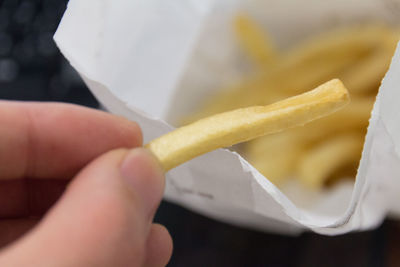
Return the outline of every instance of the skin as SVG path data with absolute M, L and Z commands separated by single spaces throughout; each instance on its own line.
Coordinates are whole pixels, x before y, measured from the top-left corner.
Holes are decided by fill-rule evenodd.
M 125 119 L 99 111 L 67 104 L 49 104 L 25 102 L 0 101 L 0 247 L 0 266 L 77 266 L 165 266 L 169 261 L 172 251 L 172 239 L 165 227 L 152 223 L 155 212 L 161 200 L 164 189 L 164 175 L 159 164 L 149 151 L 143 148 L 141 131 L 138 125 Z

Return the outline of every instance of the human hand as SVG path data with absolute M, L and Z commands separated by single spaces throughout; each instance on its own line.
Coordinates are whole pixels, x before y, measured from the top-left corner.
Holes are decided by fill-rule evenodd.
M 86 266 L 163 266 L 167 264 L 172 252 L 172 240 L 168 232 L 163 226 L 153 223 L 153 217 L 162 197 L 164 186 L 164 177 L 156 159 L 146 150 L 140 147 L 142 143 L 141 131 L 137 124 L 103 112 L 66 104 L 46 104 L 0 101 L 0 246 L 8 244 L 0 253 L 0 266 Z M 29 231 L 15 242 L 7 244 L 27 231 Z M 34 226 L 46 211 L 45 215 L 35 227 Z M 69 183 L 64 193 L 65 186 Z

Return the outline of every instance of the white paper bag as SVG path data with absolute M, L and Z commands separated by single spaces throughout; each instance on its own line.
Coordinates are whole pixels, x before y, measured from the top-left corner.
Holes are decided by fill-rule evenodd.
M 329 1 L 273 0 L 230 1 L 212 0 L 70 0 L 65 14 L 55 36 L 56 42 L 62 52 L 79 73 L 93 93 L 110 112 L 124 116 L 139 123 L 143 129 L 145 142 L 174 129 L 165 121 L 172 122 L 198 105 L 219 82 L 233 80 L 241 70 L 237 63 L 238 58 L 230 30 L 231 15 L 237 10 L 245 9 L 262 21 L 281 46 L 286 46 L 300 38 L 321 30 L 343 24 L 366 20 L 384 19 L 396 24 L 397 9 L 393 7 L 393 0 L 333 0 Z M 305 195 L 296 184 L 284 192 L 278 189 L 237 153 L 222 149 L 203 155 L 168 172 L 165 195 L 166 199 L 211 217 L 230 223 L 267 231 L 294 234 L 309 229 L 324 234 L 332 235 L 375 227 L 389 214 L 400 214 L 400 207 L 397 202 L 400 191 L 400 122 L 397 118 L 400 111 L 400 50 L 398 49 L 380 89 L 371 118 L 355 185 L 344 183 L 337 185 L 332 191 Z M 289 193 L 294 201 L 288 200 Z

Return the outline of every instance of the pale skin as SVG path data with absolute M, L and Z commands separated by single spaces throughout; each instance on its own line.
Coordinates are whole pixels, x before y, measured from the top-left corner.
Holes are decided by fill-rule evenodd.
M 172 251 L 172 239 L 166 228 L 161 225 L 153 223 L 153 217 L 162 197 L 165 182 L 163 172 L 158 162 L 151 153 L 142 147 L 142 135 L 138 125 L 125 119 L 99 111 L 67 104 L 52 104 L 0 101 L 0 266 L 56 266 L 60 267 L 107 266 L 165 266 L 169 261 Z

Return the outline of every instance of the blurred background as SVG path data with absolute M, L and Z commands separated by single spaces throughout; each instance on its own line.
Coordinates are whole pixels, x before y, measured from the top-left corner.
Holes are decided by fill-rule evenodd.
M 289 237 L 252 231 L 224 224 L 201 216 L 167 202 L 163 202 L 156 216 L 156 221 L 165 225 L 169 230 L 174 240 L 174 252 L 169 266 L 400 266 L 400 223 L 395 221 L 386 221 L 377 230 L 334 237 L 321 236 L 311 233 L 306 233 L 296 237 Z M 0 99 L 15 100 L 54 101 L 67 102 L 97 108 L 98 103 L 60 53 L 52 39 L 54 33 L 66 7 L 68 0 L 0 0 Z

